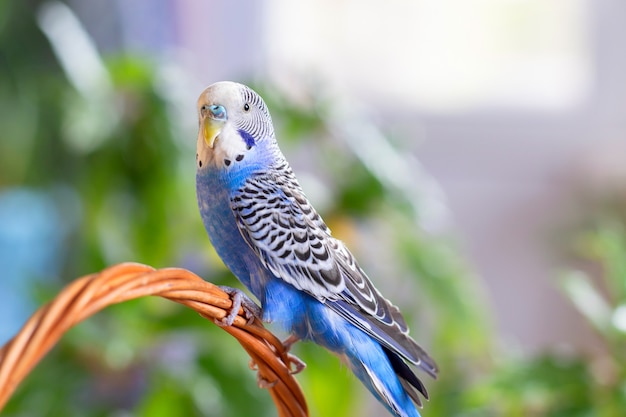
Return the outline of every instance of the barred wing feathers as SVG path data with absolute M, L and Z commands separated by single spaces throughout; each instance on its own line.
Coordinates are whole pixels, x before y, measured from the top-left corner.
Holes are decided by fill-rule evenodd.
M 276 169 L 251 176 L 240 189 L 231 196 L 231 207 L 235 215 L 241 234 L 269 270 L 278 277 L 323 302 L 347 320 L 373 337 L 385 346 L 419 366 L 435 378 L 437 371 L 435 363 L 421 347 L 408 336 L 408 328 L 399 310 L 381 295 L 372 284 L 353 256 L 342 242 L 332 237 L 329 229 L 307 200 L 289 166 L 285 162 Z

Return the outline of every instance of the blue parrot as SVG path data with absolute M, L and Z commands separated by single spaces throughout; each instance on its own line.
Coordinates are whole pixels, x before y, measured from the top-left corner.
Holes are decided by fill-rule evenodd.
M 232 82 L 218 82 L 201 92 L 197 105 L 199 120 L 196 162 L 197 169 L 196 188 L 199 209 L 211 242 L 226 265 L 260 302 L 262 307 L 254 314 L 262 314 L 263 321 L 276 323 L 290 334 L 289 343 L 300 339 L 313 341 L 338 355 L 369 390 L 394 415 L 400 417 L 420 417 L 416 405 L 421 407 L 420 393 L 428 400 L 427 390 L 405 361 L 412 363 L 436 379 L 438 371 L 436 363 L 408 334 L 409 330 L 398 308 L 390 303 L 373 285 L 343 242 L 333 237 L 329 229 L 307 199 L 277 143 L 270 113 L 262 98 L 247 86 Z M 223 324 L 231 324 L 238 309 L 234 308 Z M 234 299 L 239 306 L 243 296 L 240 291 L 234 291 Z

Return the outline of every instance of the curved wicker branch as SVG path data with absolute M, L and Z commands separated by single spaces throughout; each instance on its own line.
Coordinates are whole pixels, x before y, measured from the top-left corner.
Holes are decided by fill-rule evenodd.
M 52 301 L 38 310 L 28 321 L 17 335 L 0 349 L 0 411 L 17 386 L 36 364 L 53 346 L 68 329 L 109 305 L 148 295 L 160 296 L 190 307 L 211 321 L 220 320 L 227 314 L 232 304 L 230 297 L 219 288 L 187 270 L 178 268 L 155 269 L 145 265 L 133 263 L 123 263 L 108 268 L 98 273 L 85 276 L 71 283 Z M 259 378 L 269 382 L 269 391 L 276 405 L 280 417 L 301 417 L 308 416 L 306 401 L 290 370 L 291 361 L 280 340 L 265 328 L 258 319 L 248 325 L 241 309 L 232 326 L 222 328 L 236 338 L 257 366 Z

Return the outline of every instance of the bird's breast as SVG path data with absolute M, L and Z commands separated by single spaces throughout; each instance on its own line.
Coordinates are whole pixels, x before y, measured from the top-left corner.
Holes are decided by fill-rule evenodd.
M 266 272 L 258 257 L 243 238 L 238 228 L 236 219 L 230 206 L 230 189 L 227 181 L 221 173 L 214 170 L 197 170 L 196 187 L 198 204 L 202 219 L 212 244 L 223 262 L 244 285 L 260 300 L 264 299 L 263 288 Z

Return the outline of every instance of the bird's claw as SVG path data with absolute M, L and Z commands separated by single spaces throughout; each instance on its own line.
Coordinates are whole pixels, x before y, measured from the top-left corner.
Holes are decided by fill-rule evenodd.
M 257 373 L 257 384 L 259 388 L 264 389 L 268 389 L 272 388 L 277 384 L 278 380 L 270 381 L 266 379 L 259 373 Z M 257 364 L 252 358 L 249 362 L 249 367 L 254 371 L 258 371 L 259 369 Z
M 289 369 L 290 374 L 296 374 L 300 372 L 306 368 L 306 364 L 300 359 L 294 355 L 288 353 L 286 354 L 287 362 L 286 364 Z M 264 389 L 268 389 L 273 388 L 277 384 L 278 380 L 270 381 L 266 379 L 259 373 L 257 373 L 257 384 L 259 388 Z M 251 370 L 258 371 L 258 367 L 255 361 L 250 359 L 249 366 Z
M 227 315 L 220 320 L 215 320 L 216 324 L 223 327 L 231 326 L 238 315 L 240 308 L 243 308 L 245 315 L 248 320 L 248 324 L 251 324 L 256 319 L 261 317 L 262 311 L 260 307 L 244 293 L 240 290 L 235 288 L 224 286 L 218 286 L 231 297 L 232 305 Z
M 306 363 L 293 354 L 287 353 L 287 365 L 289 369 L 291 374 L 297 374 L 304 370 L 306 367 Z
M 289 370 L 290 374 L 294 375 L 299 373 L 306 368 L 306 363 L 293 354 L 288 353 L 289 348 L 298 340 L 295 336 L 291 336 L 283 345 L 285 349 L 283 359 L 285 364 Z M 257 374 L 257 383 L 260 388 L 272 388 L 278 381 L 269 381 L 261 376 L 260 374 Z M 249 368 L 254 371 L 258 371 L 259 369 L 257 364 L 252 358 L 249 362 Z
M 282 342 L 283 347 L 286 357 L 286 364 L 290 370 L 290 374 L 296 374 L 300 372 L 306 368 L 306 363 L 294 355 L 289 353 L 289 351 L 294 344 L 300 340 L 300 338 L 292 333 L 286 340 Z
M 249 368 L 254 371 L 256 371 L 258 370 L 258 366 L 254 360 L 252 359 L 250 359 L 249 364 Z
M 268 389 L 272 388 L 277 384 L 278 380 L 270 381 L 264 378 L 259 374 L 257 374 L 257 384 L 259 388 L 264 389 Z

